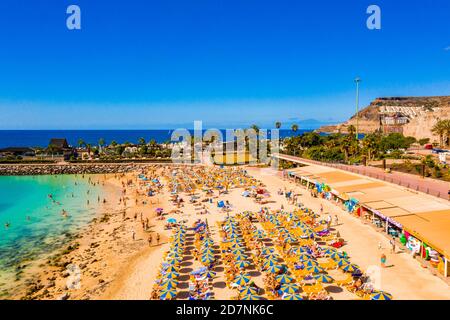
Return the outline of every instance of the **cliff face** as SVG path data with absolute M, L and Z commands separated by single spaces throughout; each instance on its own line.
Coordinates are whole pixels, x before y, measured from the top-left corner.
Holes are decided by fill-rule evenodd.
M 359 112 L 359 133 L 371 133 L 380 130 L 385 133 L 396 132 L 401 132 L 407 136 L 413 136 L 418 139 L 425 138 L 430 138 L 432 142 L 438 139 L 431 133 L 431 129 L 439 119 L 450 119 L 450 96 L 441 96 L 439 97 L 395 97 L 377 98 L 368 106 Z M 332 126 L 321 127 L 318 131 L 327 132 L 339 132 L 346 133 L 349 125 L 356 126 L 356 113 L 346 122 Z

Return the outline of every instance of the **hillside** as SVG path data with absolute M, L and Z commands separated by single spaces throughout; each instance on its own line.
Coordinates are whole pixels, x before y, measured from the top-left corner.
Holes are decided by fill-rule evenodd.
M 379 130 L 385 133 L 396 132 L 401 132 L 405 135 L 419 138 L 429 138 L 433 141 L 438 139 L 431 134 L 431 129 L 438 119 L 450 119 L 450 96 L 438 96 L 436 97 L 389 97 L 377 98 L 368 106 L 359 112 L 359 133 L 370 133 Z M 346 132 L 349 125 L 356 125 L 356 113 L 347 121 L 343 123 L 334 125 L 324 126 L 318 129 L 318 131 L 331 133 L 336 132 Z

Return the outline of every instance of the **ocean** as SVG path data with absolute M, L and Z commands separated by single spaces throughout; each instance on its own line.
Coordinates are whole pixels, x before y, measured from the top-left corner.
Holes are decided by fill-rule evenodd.
M 98 184 L 94 186 L 88 183 L 88 176 L 74 175 L 57 175 L 53 176 L 26 176 L 20 177 L 0 176 L 0 290 L 4 290 L 4 286 L 13 283 L 18 271 L 17 267 L 32 262 L 61 247 L 71 239 L 70 234 L 74 234 L 83 228 L 92 220 L 99 210 L 98 197 L 103 198 L 104 188 Z M 63 209 L 69 214 L 66 218 L 62 214 Z
M 86 143 L 93 145 L 97 145 L 99 140 L 103 138 L 107 144 L 111 143 L 113 140 L 119 143 L 131 142 L 136 144 L 142 136 L 147 142 L 153 139 L 160 143 L 170 141 L 173 130 L 165 130 L 0 130 L 0 148 L 13 147 L 47 147 L 51 138 L 66 138 L 70 145 L 77 146 L 79 139 L 81 139 Z M 299 130 L 296 132 L 286 129 L 280 129 L 279 134 L 281 138 L 288 137 L 308 132 L 313 130 Z M 225 140 L 225 130 L 221 130 L 223 134 Z M 193 134 L 193 130 L 189 131 Z

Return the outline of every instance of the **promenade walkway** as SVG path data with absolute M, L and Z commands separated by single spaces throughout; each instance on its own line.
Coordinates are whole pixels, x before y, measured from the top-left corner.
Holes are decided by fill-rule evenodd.
M 271 156 L 281 159 L 303 164 L 314 164 L 339 169 L 377 179 L 402 186 L 416 191 L 421 192 L 437 197 L 448 200 L 450 200 L 449 192 L 450 190 L 450 183 L 429 178 L 423 178 L 420 176 L 398 172 L 386 173 L 383 169 L 374 167 L 357 165 L 349 165 L 316 161 L 283 154 L 274 154 Z

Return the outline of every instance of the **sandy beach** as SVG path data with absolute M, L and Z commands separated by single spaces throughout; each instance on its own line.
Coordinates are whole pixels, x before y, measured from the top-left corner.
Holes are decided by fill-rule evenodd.
M 215 244 L 221 243 L 220 230 L 217 223 L 224 220 L 226 215 L 216 204 L 217 200 L 228 201 L 231 207 L 230 215 L 246 211 L 258 212 L 262 206 L 251 198 L 242 196 L 243 188 L 233 188 L 226 194 L 214 194 L 214 203 L 205 202 L 200 206 L 187 200 L 192 193 L 180 192 L 185 201 L 179 209 L 171 201 L 167 176 L 171 169 L 159 166 L 146 173 L 153 177 L 161 177 L 162 188 L 151 197 L 147 196 L 144 185 L 137 178 L 138 172 L 118 176 L 110 175 L 104 181 L 111 194 L 123 194 L 119 197 L 108 199 L 102 212 L 74 242 L 73 250 L 60 256 L 60 264 L 66 267 L 46 267 L 38 271 L 34 283 L 29 287 L 26 299 L 150 299 L 152 289 L 165 253 L 169 247 L 169 241 L 172 231 L 163 228 L 169 218 L 185 221 L 186 226 L 190 227 L 199 219 L 206 220 L 210 228 L 211 237 Z M 343 249 L 351 257 L 351 261 L 366 270 L 372 266 L 379 266 L 379 255 L 385 253 L 390 267 L 381 270 L 380 289 L 390 293 L 396 299 L 450 299 L 450 291 L 448 285 L 429 271 L 405 252 L 398 249 L 395 255 L 389 252 L 389 241 L 386 237 L 326 200 L 311 197 L 309 192 L 287 180 L 283 180 L 279 172 L 252 167 L 245 167 L 249 175 L 261 182 L 270 194 L 269 202 L 263 205 L 270 210 L 278 210 L 283 206 L 286 211 L 297 209 L 282 195 L 278 194 L 279 189 L 292 190 L 302 204 L 316 212 L 323 206 L 324 215 L 328 213 L 339 216 L 339 224 L 332 227 L 347 241 Z M 226 277 L 222 262 L 219 261 L 216 276 L 212 284 L 213 299 L 229 299 L 236 295 L 236 291 L 226 286 Z M 189 258 L 183 261 L 181 274 L 186 275 L 180 283 L 180 293 L 177 298 L 187 298 L 186 289 L 189 273 L 203 266 L 189 254 Z M 332 299 L 359 299 L 355 294 L 332 284 L 324 287 Z M 264 286 L 263 273 L 251 271 L 253 281 L 260 287 Z M 164 220 L 159 220 L 155 208 L 164 208 Z M 76 266 L 75 272 L 67 268 L 69 264 Z M 148 218 L 148 230 L 143 227 Z M 160 242 L 156 241 L 156 234 L 160 234 Z M 255 223 L 256 228 L 262 229 L 261 224 Z M 148 241 L 150 235 L 153 237 L 151 245 Z M 208 210 L 206 214 L 199 214 L 204 210 Z M 171 210 L 180 210 L 180 214 Z M 379 242 L 383 246 L 379 250 Z M 200 194 L 200 190 L 193 191 Z

